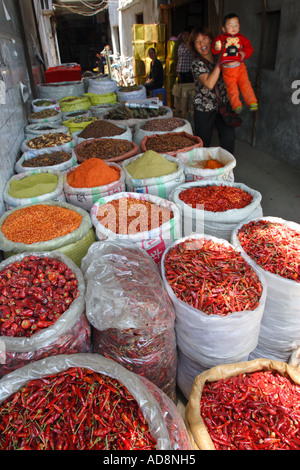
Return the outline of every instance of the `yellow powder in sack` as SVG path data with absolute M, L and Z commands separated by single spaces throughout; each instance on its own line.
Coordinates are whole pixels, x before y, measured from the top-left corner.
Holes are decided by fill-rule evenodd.
M 152 150 L 148 150 L 140 157 L 127 165 L 126 168 L 129 174 L 135 179 L 146 179 L 150 178 L 163 176 L 171 174 L 177 171 L 178 165 L 174 162 L 168 160 L 158 153 Z

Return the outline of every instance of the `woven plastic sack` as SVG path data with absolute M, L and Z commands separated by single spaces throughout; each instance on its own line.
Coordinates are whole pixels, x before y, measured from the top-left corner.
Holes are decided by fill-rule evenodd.
M 171 202 L 165 199 L 156 196 L 131 192 L 123 192 L 115 195 L 102 198 L 95 203 L 92 208 L 90 213 L 92 222 L 95 229 L 97 240 L 109 240 L 113 239 L 123 241 L 128 241 L 136 244 L 147 252 L 156 263 L 159 263 L 166 248 L 175 240 L 179 237 L 180 229 L 180 223 L 179 212 L 176 206 Z M 144 231 L 133 234 L 126 235 L 124 234 L 118 234 L 104 227 L 97 218 L 98 211 L 101 206 L 113 200 L 117 200 L 129 197 L 134 198 L 138 200 L 151 202 L 157 205 L 173 211 L 174 217 L 169 221 L 162 223 L 162 225 L 149 231 Z
M 91 328 L 85 316 L 85 282 L 80 269 L 65 255 L 59 252 L 51 251 L 53 252 L 25 253 L 21 253 L 1 262 L 0 265 L 0 272 L 6 267 L 16 262 L 21 262 L 27 257 L 31 255 L 43 258 L 47 257 L 62 262 L 70 268 L 75 275 L 78 282 L 79 295 L 70 305 L 70 307 L 51 325 L 39 331 L 28 337 L 20 337 L 0 336 L 0 353 L 2 352 L 5 360 L 0 362 L 0 375 L 1 377 L 32 362 L 51 356 L 58 354 L 72 354 L 82 352 L 87 353 L 91 351 Z
M 247 262 L 258 276 L 262 286 L 262 291 L 258 307 L 253 310 L 246 310 L 233 312 L 225 316 L 214 314 L 209 315 L 201 310 L 195 308 L 177 297 L 166 279 L 164 262 L 167 254 L 172 247 L 187 240 L 200 239 L 212 240 L 227 247 L 233 247 L 226 240 L 194 233 L 191 237 L 184 237 L 176 241 L 164 251 L 161 262 L 161 272 L 165 287 L 173 303 L 175 309 L 176 321 L 175 325 L 178 349 L 187 357 L 198 363 L 200 370 L 203 368 L 207 369 L 218 364 L 237 362 L 245 359 L 257 345 L 261 320 L 265 305 L 267 288 L 265 279 L 252 262 Z M 192 384 L 190 376 L 186 376 L 184 367 L 181 374 L 182 381 L 179 385 L 183 384 L 182 393 L 188 393 L 187 386 Z
M 108 163 L 108 165 L 117 168 L 120 172 L 120 179 L 109 184 L 101 186 L 89 188 L 81 188 L 73 187 L 69 185 L 67 180 L 68 176 L 75 168 L 69 169 L 64 175 L 63 184 L 64 192 L 67 202 L 75 206 L 80 207 L 86 211 L 90 211 L 95 202 L 100 198 L 104 197 L 121 192 L 125 191 L 125 176 L 124 172 L 120 166 L 114 163 Z
M 199 147 L 190 151 L 177 153 L 176 158 L 180 160 L 185 166 L 185 170 L 186 182 L 201 180 L 218 180 L 232 182 L 234 181 L 234 174 L 233 170 L 236 165 L 236 159 L 232 154 L 220 147 L 199 148 Z M 214 169 L 208 169 L 198 168 L 193 165 L 203 162 L 209 159 L 214 159 L 224 165 L 223 167 Z
M 293 351 L 300 343 L 300 283 L 295 280 L 285 278 L 277 274 L 272 273 L 262 268 L 246 253 L 238 239 L 238 232 L 243 225 L 242 223 L 232 232 L 232 244 L 242 251 L 245 257 L 253 262 L 259 272 L 263 273 L 267 284 L 267 294 L 266 303 L 260 329 L 257 347 L 251 353 L 250 358 L 265 357 L 286 362 L 288 361 Z M 299 233 L 300 233 L 300 225 L 277 217 L 263 217 L 252 220 L 266 220 L 283 224 Z
M 7 217 L 15 211 L 24 209 L 25 207 L 37 205 L 35 204 L 30 204 L 26 206 L 18 207 L 5 212 L 0 219 L 0 248 L 5 252 L 14 252 L 14 254 L 18 253 L 36 251 L 49 251 L 58 250 L 61 248 L 80 241 L 89 231 L 93 227 L 88 213 L 82 209 L 74 206 L 65 202 L 60 202 L 50 201 L 42 204 L 61 207 L 78 212 L 83 217 L 80 225 L 77 229 L 66 235 L 62 236 L 46 241 L 29 244 L 17 242 L 14 242 L 6 238 L 1 229 L 2 226 Z
M 153 384 L 147 380 L 129 371 L 114 361 L 108 359 L 96 354 L 73 354 L 71 355 L 59 355 L 43 359 L 23 368 L 18 369 L 11 374 L 1 379 L 0 384 L 0 403 L 17 391 L 31 380 L 41 379 L 50 375 L 59 373 L 75 367 L 92 370 L 100 374 L 106 375 L 117 380 L 126 388 L 136 401 L 149 426 L 151 435 L 157 440 L 156 450 L 191 450 L 191 443 L 183 422 L 174 404 L 170 399 L 166 396 Z
M 86 312 L 88 320 L 93 327 L 93 352 L 104 356 L 116 361 L 128 369 L 149 379 L 175 402 L 176 396 L 176 377 L 177 357 L 175 331 L 174 326 L 175 316 L 172 304 L 164 288 L 157 265 L 144 250 L 130 243 L 106 240 L 105 242 L 96 242 L 90 248 L 81 265 L 87 287 L 86 296 Z
M 116 94 L 114 93 L 96 94 L 98 93 L 86 93 L 83 95 L 89 99 L 92 106 L 95 106 L 103 104 L 116 104 L 117 102 Z
M 143 85 L 140 85 L 138 90 L 126 91 L 122 91 L 119 87 L 116 91 L 117 99 L 118 102 L 126 102 L 130 101 L 143 100 L 147 98 L 147 94 L 146 89 Z
M 125 173 L 126 183 L 126 187 L 127 191 L 132 192 L 152 194 L 152 195 L 168 199 L 174 188 L 181 184 L 185 182 L 185 177 L 182 164 L 176 162 L 178 167 L 176 172 L 170 174 L 157 177 L 141 179 L 136 179 L 131 176 L 126 167 L 132 162 L 140 158 L 144 154 L 138 154 L 137 156 L 127 159 L 121 164 L 123 168 Z M 174 162 L 173 158 L 166 154 L 161 155 L 167 160 Z
M 261 203 L 262 195 L 257 191 L 252 189 L 241 183 L 234 183 L 215 180 L 202 180 L 183 184 L 176 187 L 171 194 L 170 198 L 180 210 L 181 216 L 182 235 L 187 236 L 194 232 L 201 233 L 225 239 L 230 242 L 232 233 L 236 226 L 243 222 L 246 222 L 252 219 L 263 215 Z M 212 186 L 222 186 L 220 185 L 241 189 L 252 196 L 252 202 L 247 206 L 240 209 L 232 209 L 221 212 L 205 211 L 202 207 L 196 208 L 192 208 L 180 199 L 180 193 L 190 188 Z
M 58 112 L 55 116 L 51 116 L 44 118 L 34 118 L 29 116 L 28 118 L 28 122 L 31 124 L 43 124 L 47 123 L 47 124 L 57 126 L 62 124 L 62 112 Z
M 37 87 L 37 93 L 39 98 L 42 99 L 52 98 L 58 100 L 65 97 L 70 96 L 82 96 L 85 90 L 83 81 L 74 81 L 70 82 L 61 82 L 38 84 Z
M 82 110 L 78 110 L 67 112 L 63 112 L 62 115 L 62 120 L 65 121 L 70 119 L 74 119 L 76 117 L 82 116 L 87 117 L 91 116 L 90 108 L 89 110 L 85 109 L 80 109 Z
M 70 112 L 83 109 L 89 109 L 91 105 L 91 103 L 88 97 L 84 96 L 77 97 L 75 96 L 67 96 L 59 100 L 60 106 L 62 112 Z
M 216 450 L 212 440 L 209 434 L 206 426 L 201 416 L 200 407 L 200 403 L 204 385 L 209 382 L 214 382 L 236 376 L 260 371 L 273 370 L 278 372 L 283 376 L 289 376 L 293 382 L 300 385 L 300 373 L 286 363 L 278 361 L 274 361 L 267 359 L 260 358 L 255 360 L 222 365 L 221 364 L 206 371 L 198 375 L 194 382 L 186 409 L 185 422 L 191 441 L 194 450 Z
M 6 184 L 3 194 L 3 198 L 5 203 L 6 211 L 16 207 L 33 203 L 42 203 L 48 201 L 56 201 L 65 202 L 66 200 L 64 192 L 63 183 L 63 175 L 60 171 L 49 169 L 32 169 L 32 170 L 19 173 L 10 178 Z M 10 196 L 10 188 L 12 181 L 21 180 L 31 175 L 38 174 L 44 174 L 46 173 L 50 173 L 57 176 L 57 184 L 56 188 L 52 191 L 35 197 L 27 198 L 18 198 Z
M 79 118 L 73 118 L 62 122 L 67 127 L 69 132 L 72 134 L 78 131 L 81 131 L 91 123 L 95 121 L 97 119 L 91 116 L 87 116 L 89 117 Z
M 115 107 L 119 106 L 119 104 L 109 103 L 102 103 L 97 105 L 93 105 L 90 107 L 90 111 L 92 115 L 92 116 L 102 119 L 107 112 L 111 109 L 115 108 Z
M 97 143 L 101 149 L 101 144 L 103 141 L 103 139 L 110 139 L 122 142 L 125 139 L 120 139 L 108 137 L 107 138 L 91 139 L 87 139 L 77 145 L 74 150 L 77 158 L 78 163 L 81 163 L 87 159 L 83 157 L 79 153 L 81 149 L 85 149 L 88 155 L 89 142 Z M 101 159 L 106 162 L 115 162 L 117 163 L 127 159 L 134 156 L 138 154 L 139 150 L 137 145 L 129 141 L 125 141 L 130 143 L 130 150 L 113 157 Z
M 172 136 L 177 135 L 179 139 L 182 138 L 188 138 L 192 141 L 194 142 L 191 146 L 171 151 L 167 151 L 163 152 L 166 153 L 172 156 L 176 157 L 179 152 L 185 152 L 194 151 L 196 148 L 203 147 L 203 143 L 200 137 L 189 134 L 185 132 L 170 132 L 172 133 L 167 133 L 160 135 L 163 136 L 168 136 L 168 135 Z M 140 148 L 141 152 L 145 152 L 150 149 L 149 145 L 151 141 L 151 139 L 156 137 L 158 135 L 156 134 L 152 134 L 152 135 L 144 137 L 140 145 Z
M 32 101 L 31 106 L 32 104 L 32 111 L 34 112 L 38 112 L 45 109 L 54 109 L 58 111 L 60 111 L 60 108 L 59 103 L 57 100 L 50 98 L 52 99 L 46 100 L 51 102 L 50 103 L 50 104 L 41 105 L 37 105 L 42 101 L 40 99 L 36 99 Z
M 31 124 L 25 127 L 25 137 L 26 139 L 30 139 L 36 137 L 37 137 L 43 134 L 60 132 L 64 133 L 69 132 L 69 128 L 61 124 L 41 123 L 43 124 Z
M 32 158 L 41 155 L 46 154 L 50 154 L 54 151 L 50 149 L 42 149 L 39 151 L 30 151 L 24 152 L 19 160 L 15 163 L 15 169 L 16 173 L 21 173 L 25 171 L 31 171 L 33 168 L 29 166 L 26 166 L 26 162 Z M 35 169 L 50 169 L 59 171 L 64 172 L 68 169 L 76 165 L 77 163 L 77 159 L 73 149 L 72 148 L 68 148 L 63 150 L 63 152 L 68 153 L 70 157 L 68 161 L 58 164 L 49 166 L 35 167 Z
M 140 146 L 142 141 L 145 137 L 150 136 L 154 134 L 159 135 L 171 132 L 185 132 L 189 134 L 193 134 L 192 126 L 191 125 L 189 121 L 182 119 L 183 123 L 182 126 L 179 127 L 171 131 L 167 130 L 168 131 L 150 131 L 142 129 L 142 128 L 145 123 L 141 124 L 136 124 L 134 128 L 133 135 L 134 135 L 133 140 L 138 146 Z M 165 121 L 162 121 L 162 128 L 163 126 L 163 122 Z
M 36 148 L 32 148 L 28 146 L 28 142 L 33 139 L 25 139 L 22 143 L 21 146 L 21 151 L 24 152 L 29 152 L 35 153 L 36 156 L 40 151 L 41 150 L 51 149 L 53 151 L 58 151 L 70 148 L 74 148 L 77 144 L 77 140 L 72 135 L 72 139 L 67 142 L 63 143 L 60 145 L 56 145 L 44 147 Z M 49 134 L 62 134 L 62 138 L 71 136 L 70 135 L 67 131 L 67 133 L 53 132 L 49 132 Z M 48 135 L 46 134 L 42 134 L 41 136 L 32 137 L 35 138 L 41 137 L 43 135 Z
M 97 94 L 102 94 L 115 93 L 118 87 L 117 81 L 116 80 L 112 80 L 108 78 L 107 79 L 91 78 L 92 79 L 88 79 L 88 93 Z

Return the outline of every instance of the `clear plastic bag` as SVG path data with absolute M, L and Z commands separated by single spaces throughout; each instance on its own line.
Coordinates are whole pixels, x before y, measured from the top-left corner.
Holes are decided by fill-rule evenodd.
M 174 324 L 175 318 L 173 306 L 165 290 L 156 264 L 144 250 L 129 242 L 108 241 L 102 242 L 96 242 L 90 248 L 87 255 L 83 258 L 81 267 L 86 281 L 86 315 L 93 328 L 93 352 L 111 358 L 130 370 L 149 379 L 173 400 L 175 399 L 177 356 Z

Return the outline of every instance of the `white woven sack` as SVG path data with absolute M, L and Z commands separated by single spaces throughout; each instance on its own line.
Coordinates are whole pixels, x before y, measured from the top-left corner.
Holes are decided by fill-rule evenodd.
M 232 154 L 220 147 L 211 147 L 207 148 L 203 147 L 199 147 L 187 152 L 179 153 L 176 156 L 185 166 L 186 183 L 187 182 L 205 179 L 214 180 L 219 180 L 233 182 L 234 180 L 234 175 L 233 170 L 236 165 L 236 159 Z M 224 165 L 222 168 L 214 169 L 204 169 L 191 166 L 194 163 L 201 162 L 210 158 L 218 161 Z
M 267 271 L 255 264 L 259 272 L 263 273 L 267 284 L 267 294 L 266 303 L 262 320 L 257 347 L 253 350 L 250 356 L 251 359 L 262 357 L 287 362 L 296 347 L 300 345 L 300 283 L 290 279 L 285 278 Z M 300 225 L 277 217 L 265 217 L 252 220 L 267 220 L 282 223 L 300 233 Z M 232 244 L 242 250 L 246 259 L 252 260 L 244 251 L 238 239 L 238 232 L 243 224 L 239 224 L 234 231 L 232 235 Z
M 39 98 L 53 98 L 57 100 L 69 96 L 81 96 L 84 94 L 85 90 L 83 81 L 73 81 L 69 82 L 58 82 L 46 84 L 37 84 L 37 93 Z
M 72 140 L 71 141 L 58 146 L 48 147 L 46 147 L 42 149 L 34 149 L 28 146 L 27 143 L 32 139 L 26 139 L 22 142 L 21 146 L 21 150 L 22 152 L 26 152 L 30 151 L 35 153 L 36 154 L 41 151 L 39 150 L 51 149 L 52 151 L 56 151 L 65 149 L 70 148 L 74 148 L 77 144 L 77 138 L 72 136 Z M 55 132 L 51 134 L 55 134 L 57 132 Z
M 143 153 L 137 155 L 122 162 L 122 166 L 124 170 L 125 174 L 126 186 L 127 191 L 131 192 L 151 194 L 162 198 L 169 199 L 169 196 L 174 189 L 185 181 L 184 169 L 182 164 L 177 162 L 174 158 L 166 154 L 162 154 L 163 157 L 169 161 L 177 163 L 178 169 L 174 173 L 162 176 L 143 179 L 136 179 L 132 177 L 126 168 L 130 163 L 136 160 L 141 157 Z
M 144 123 L 150 119 L 167 119 L 173 117 L 173 113 L 172 108 L 165 107 L 161 107 L 165 110 L 165 114 L 160 116 L 156 116 L 152 118 L 142 118 L 144 119 L 133 118 L 124 120 L 120 119 L 108 119 L 107 116 L 107 112 L 103 117 L 103 118 L 108 120 L 108 122 L 111 122 L 119 126 L 129 126 L 130 128 L 134 128 L 136 124 L 140 124 Z
M 139 85 L 139 89 L 137 90 L 130 91 L 126 92 L 125 91 L 121 91 L 120 88 L 117 88 L 116 93 L 118 102 L 126 102 L 131 101 L 142 100 L 147 99 L 147 94 L 146 89 L 143 85 Z
M 110 136 L 104 136 L 100 138 L 118 139 L 125 140 L 132 142 L 132 129 L 127 126 L 119 126 L 117 127 L 122 127 L 124 130 L 125 131 L 121 134 Z M 72 135 L 73 136 L 77 139 L 77 145 L 87 140 L 90 140 L 94 138 L 88 138 L 88 139 L 80 137 L 79 138 L 79 134 L 83 131 L 83 129 L 79 131 L 75 131 Z
M 71 111 L 65 112 L 67 111 L 62 112 L 62 121 L 66 121 L 80 116 L 81 117 L 90 117 L 91 115 L 91 114 L 90 110 L 86 109 L 80 109 L 82 110 Z
M 106 79 L 99 79 L 95 78 L 97 79 L 88 79 L 88 85 L 87 92 L 90 93 L 101 94 L 112 93 L 116 92 L 117 88 L 118 88 L 118 84 L 116 80 Z
M 50 116 L 46 118 L 36 119 L 38 118 L 33 118 L 29 117 L 28 120 L 30 124 L 37 124 L 48 123 L 52 125 L 60 125 L 62 122 L 62 112 L 58 112 L 58 114 L 54 116 Z
M 22 154 L 21 158 L 17 161 L 15 165 L 15 169 L 16 173 L 21 173 L 25 171 L 32 171 L 33 167 L 26 166 L 26 161 L 32 158 L 45 153 L 50 154 L 54 151 L 50 149 L 43 149 L 36 151 L 28 151 Z M 49 170 L 54 170 L 59 171 L 63 173 L 68 169 L 76 165 L 77 163 L 77 158 L 75 153 L 72 148 L 63 149 L 63 151 L 70 154 L 70 159 L 65 162 L 55 165 L 39 167 L 35 167 L 34 169 L 38 169 L 38 168 L 46 170 L 51 169 Z
M 93 105 L 90 107 L 90 111 L 93 117 L 96 117 L 102 119 L 107 112 L 111 110 L 111 109 L 119 106 L 119 104 L 108 103 L 105 103 L 97 105 Z
M 160 135 L 171 132 L 186 132 L 192 135 L 193 135 L 193 130 L 191 125 L 189 121 L 185 120 L 181 120 L 185 122 L 184 123 L 183 125 L 171 131 L 168 130 L 164 131 L 149 131 L 143 130 L 141 127 L 146 123 L 140 124 L 136 124 L 133 131 L 133 140 L 139 147 L 144 137 L 150 136 L 155 134 Z
M 58 101 L 52 98 L 48 100 L 52 103 L 50 105 L 46 106 L 38 106 L 37 103 L 42 100 L 38 99 L 36 99 L 32 101 L 32 108 L 33 112 L 38 112 L 47 109 L 54 109 L 58 111 L 60 111 L 60 106 Z
M 59 171 L 54 170 L 50 169 L 32 169 L 32 170 L 19 173 L 15 175 L 11 178 L 7 182 L 5 186 L 3 194 L 3 198 L 5 203 L 6 210 L 9 210 L 19 206 L 27 205 L 33 203 L 42 203 L 48 201 L 56 201 L 65 202 L 66 200 L 63 188 L 63 174 Z M 20 180 L 34 174 L 39 174 L 42 173 L 50 173 L 55 174 L 58 178 L 58 182 L 55 190 L 50 193 L 42 194 L 42 195 L 30 198 L 16 198 L 9 195 L 10 184 L 14 180 Z
M 83 209 L 87 211 L 90 211 L 95 202 L 101 198 L 125 191 L 125 175 L 123 170 L 118 164 L 114 163 L 107 163 L 108 166 L 117 167 L 120 171 L 120 179 L 109 184 L 97 187 L 89 188 L 76 188 L 69 185 L 67 181 L 68 174 L 76 168 L 72 168 L 65 173 L 63 182 L 64 192 L 67 202 Z
M 29 124 L 29 125 L 25 127 L 25 139 L 31 139 L 39 136 L 43 134 L 57 132 L 67 133 L 69 131 L 68 127 L 65 126 L 61 124 L 43 123 L 38 123 L 36 124 Z
M 159 263 L 162 255 L 166 248 L 178 238 L 180 233 L 180 216 L 177 207 L 170 201 L 156 196 L 144 194 L 139 194 L 132 192 L 122 192 L 115 195 L 102 198 L 95 203 L 92 208 L 90 214 L 92 223 L 95 228 L 96 236 L 98 240 L 115 239 L 137 243 L 139 247 L 145 249 L 155 262 Z M 118 234 L 104 227 L 97 219 L 97 213 L 100 206 L 114 200 L 123 198 L 124 197 L 131 197 L 137 199 L 137 200 L 148 201 L 173 211 L 174 215 L 173 219 L 164 223 L 159 227 L 151 230 L 130 235 Z
M 166 249 L 162 257 L 161 264 L 161 271 L 163 280 L 167 291 L 174 305 L 176 318 L 175 325 L 178 347 L 184 354 L 200 364 L 202 367 L 209 368 L 219 364 L 237 362 L 248 356 L 257 345 L 261 320 L 263 314 L 266 298 L 266 282 L 262 273 L 258 272 L 253 262 L 248 261 L 248 263 L 258 275 L 262 285 L 262 293 L 258 307 L 254 310 L 249 310 L 234 312 L 226 316 L 222 316 L 213 314 L 208 315 L 177 298 L 165 277 L 164 260 L 170 249 L 175 245 L 190 238 L 195 239 L 203 238 L 205 235 L 198 234 L 194 234 L 190 237 L 184 237 L 176 241 Z M 225 240 L 215 237 L 205 236 L 206 239 L 221 243 L 225 246 L 232 246 Z
M 220 181 L 205 180 L 203 181 L 196 181 L 184 184 L 175 188 L 170 197 L 179 209 L 181 216 L 182 235 L 187 236 L 194 232 L 201 233 L 225 239 L 230 242 L 232 233 L 236 226 L 242 222 L 246 222 L 252 219 L 263 215 L 261 203 L 262 195 L 257 191 L 252 189 L 241 183 L 235 183 Z M 197 208 L 192 208 L 183 202 L 179 197 L 180 193 L 184 190 L 195 187 L 218 186 L 223 185 L 238 188 L 252 195 L 252 202 L 244 208 L 240 209 L 233 209 L 222 212 L 215 212 L 203 210 L 201 207 Z

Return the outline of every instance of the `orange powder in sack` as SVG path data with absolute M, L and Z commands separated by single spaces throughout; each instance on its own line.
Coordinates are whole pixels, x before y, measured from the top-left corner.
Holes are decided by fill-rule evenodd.
M 120 170 L 116 167 L 107 165 L 105 162 L 98 158 L 89 158 L 78 166 L 78 167 L 68 174 L 67 179 L 68 184 L 73 187 L 78 188 L 88 188 L 102 186 L 109 184 L 120 179 Z

